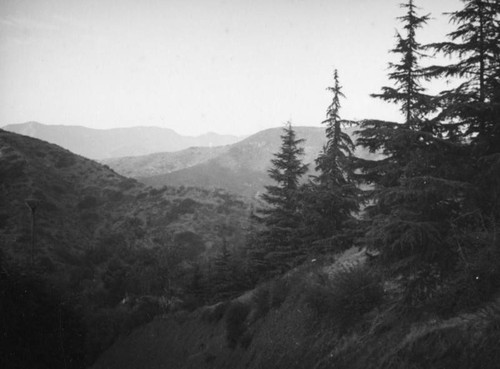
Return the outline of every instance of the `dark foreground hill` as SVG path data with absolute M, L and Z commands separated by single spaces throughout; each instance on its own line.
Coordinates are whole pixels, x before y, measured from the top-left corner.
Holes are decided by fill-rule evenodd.
M 165 303 L 185 300 L 186 286 L 197 268 L 202 268 L 217 254 L 223 242 L 232 250 L 238 249 L 243 242 L 249 211 L 245 203 L 223 191 L 211 191 L 187 187 L 153 189 L 116 173 L 107 167 L 46 142 L 0 130 L 0 299 L 2 311 L 0 347 L 8 352 L 0 352 L 2 358 L 12 357 L 11 366 L 21 357 L 24 361 L 17 367 L 34 367 L 30 359 L 37 360 L 35 347 L 45 340 L 51 344 L 46 359 L 62 357 L 70 352 L 69 346 L 61 352 L 60 331 L 58 320 L 50 320 L 57 307 L 71 308 L 83 331 L 76 336 L 67 332 L 68 337 L 82 337 L 83 343 L 76 345 L 88 363 L 120 333 L 150 317 L 150 312 L 144 313 L 140 304 L 122 305 L 122 301 L 140 301 L 143 295 L 153 302 L 163 299 Z M 36 205 L 34 229 L 28 204 Z M 27 346 L 33 345 L 32 355 L 23 354 Z M 28 336 L 38 343 L 29 344 Z M 55 367 L 47 363 L 38 367 Z M 47 334 L 52 329 L 54 336 Z
M 103 161 L 108 165 L 120 173 L 137 179 L 142 182 L 155 187 L 160 187 L 164 185 L 183 185 L 198 186 L 208 188 L 220 188 L 249 197 L 253 197 L 264 190 L 264 186 L 272 183 L 267 172 L 274 153 L 278 152 L 281 144 L 280 136 L 282 132 L 282 128 L 272 128 L 257 133 L 241 141 L 222 148 L 215 148 L 210 151 L 202 148 L 195 148 L 176 153 L 155 154 L 142 157 L 114 159 Z M 318 127 L 295 127 L 297 137 L 305 140 L 303 146 L 305 154 L 303 160 L 309 164 L 309 174 L 314 174 L 315 163 L 314 162 L 326 141 L 324 128 Z M 372 158 L 376 156 L 358 148 L 355 154 L 360 157 L 367 158 Z M 354 137 L 355 127 L 348 127 L 345 131 Z
M 108 129 L 93 129 L 81 126 L 47 125 L 35 122 L 8 125 L 2 128 L 12 132 L 36 138 L 59 145 L 77 154 L 93 159 L 100 159 L 118 157 L 143 155 L 158 152 L 171 152 L 185 149 L 192 146 L 204 146 L 209 147 L 226 145 L 237 142 L 239 138 L 235 136 L 210 133 L 194 137 L 181 135 L 170 129 L 157 127 L 139 127 Z

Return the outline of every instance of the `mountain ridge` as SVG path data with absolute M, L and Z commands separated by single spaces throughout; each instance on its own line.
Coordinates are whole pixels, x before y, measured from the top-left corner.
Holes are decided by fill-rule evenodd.
M 196 160 L 193 156 L 189 157 L 189 152 L 185 150 L 177 153 L 158 153 L 150 155 L 132 158 L 116 158 L 102 161 L 119 173 L 136 179 L 148 185 L 159 188 L 165 185 L 171 185 L 178 186 L 182 185 L 197 186 L 208 188 L 223 188 L 247 197 L 255 197 L 264 190 L 265 186 L 271 184 L 267 171 L 270 167 L 274 153 L 278 152 L 281 142 L 282 127 L 275 127 L 258 132 L 238 142 L 219 149 L 206 156 L 199 155 Z M 309 172 L 304 176 L 304 180 L 315 173 L 315 160 L 326 142 L 324 127 L 298 126 L 294 128 L 298 139 L 305 139 L 302 145 L 305 154 L 303 158 L 304 163 L 309 164 Z M 355 155 L 362 158 L 374 158 L 380 156 L 357 147 Z M 343 129 L 354 138 L 356 127 L 347 127 Z M 181 166 L 178 158 L 183 158 L 189 165 Z M 175 155 L 177 155 L 177 162 L 171 162 L 176 160 Z
M 140 126 L 120 128 L 97 129 L 76 125 L 48 125 L 33 121 L 23 123 L 6 125 L 1 129 L 12 132 L 36 138 L 61 146 L 77 154 L 93 159 L 101 159 L 117 157 L 142 155 L 165 151 L 172 152 L 195 146 L 205 146 L 212 147 L 225 145 L 237 142 L 242 138 L 231 135 L 222 135 L 212 132 L 196 136 L 187 136 L 181 135 L 169 128 L 150 126 L 144 127 Z

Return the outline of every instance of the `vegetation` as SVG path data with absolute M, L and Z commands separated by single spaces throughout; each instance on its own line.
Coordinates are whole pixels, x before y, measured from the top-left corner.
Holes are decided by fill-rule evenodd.
M 7 367 L 33 366 L 36 356 L 40 367 L 82 367 L 88 365 L 119 336 L 163 313 L 164 321 L 143 327 L 151 349 L 159 336 L 167 338 L 172 349 L 162 360 L 178 367 L 368 368 L 493 367 L 498 363 L 500 268 L 500 19 L 500 6 L 495 0 L 465 0 L 463 9 L 450 14 L 457 29 L 449 35 L 449 41 L 420 45 L 417 35 L 431 17 L 418 15 L 414 0 L 403 3 L 402 31 L 397 34 L 393 52 L 399 61 L 390 64 L 389 85 L 373 96 L 400 106 L 402 122 L 367 120 L 357 123 L 340 120 L 340 100 L 344 96 L 335 70 L 331 104 L 327 109 L 325 145 L 316 160 L 316 175 L 303 182 L 308 167 L 302 161 L 302 142 L 289 122 L 282 131 L 280 148 L 271 162 L 269 176 L 273 181 L 262 197 L 265 205 L 256 212 L 229 193 L 187 187 L 152 189 L 48 144 L 2 132 L 0 174 L 8 180 L 0 186 L 0 227 L 4 253 L 0 261 L 0 292 L 3 321 L 2 358 Z M 344 131 L 345 123 L 358 124 L 357 145 L 382 155 L 377 161 L 354 157 L 355 144 Z M 35 263 L 30 263 L 31 229 L 26 200 L 30 197 L 38 200 Z M 449 66 L 422 66 L 423 54 L 429 50 L 457 57 Z M 426 93 L 429 83 L 441 77 L 452 79 L 452 87 L 434 96 Z M 126 350 L 113 358 L 128 368 Z M 30 337 L 30 327 L 38 330 Z
M 310 241 L 323 241 L 330 239 L 338 247 L 346 233 L 348 225 L 352 226 L 353 216 L 359 209 L 360 202 L 359 191 L 356 185 L 352 162 L 355 147 L 351 137 L 342 130 L 342 126 L 350 123 L 340 120 L 340 98 L 346 96 L 342 93 L 337 70 L 334 71 L 334 86 L 327 89 L 333 94 L 332 102 L 327 110 L 327 119 L 323 122 L 326 126 L 326 142 L 316 161 L 317 176 L 313 176 L 311 183 L 303 187 L 302 191 L 303 215 Z
M 281 149 L 272 161 L 272 167 L 269 171 L 269 175 L 277 184 L 270 186 L 266 186 L 266 193 L 261 196 L 268 206 L 260 210 L 263 215 L 262 219 L 267 228 L 261 236 L 261 241 L 266 249 L 268 258 L 273 268 L 283 271 L 289 269 L 301 252 L 298 242 L 302 225 L 302 216 L 300 212 L 299 193 L 299 180 L 307 172 L 307 166 L 302 163 L 303 148 L 298 147 L 304 140 L 296 138 L 295 131 L 289 121 L 283 129 Z
M 372 269 L 364 265 L 351 265 L 342 267 L 331 276 L 321 274 L 317 276 L 318 282 L 315 286 L 307 291 L 306 300 L 316 313 L 320 319 L 330 321 L 335 328 L 343 331 L 347 328 L 355 324 L 364 314 L 369 312 L 383 301 L 384 293 L 380 276 L 375 273 Z
M 209 299 L 203 294 L 196 293 L 196 277 L 205 283 L 209 272 L 205 260 L 215 258 L 225 241 L 237 248 L 242 246 L 243 231 L 248 221 L 248 207 L 241 200 L 221 190 L 210 191 L 193 188 L 168 188 L 149 190 L 134 180 L 127 179 L 98 164 L 41 141 L 0 131 L 0 177 L 8 179 L 0 185 L 1 228 L 0 237 L 3 255 L 0 265 L 2 269 L 2 316 L 13 316 L 4 322 L 9 341 L 15 336 L 19 345 L 1 345 L 9 350 L 9 366 L 35 358 L 22 353 L 30 348 L 22 343 L 29 342 L 28 335 L 39 337 L 18 325 L 18 318 L 35 328 L 42 323 L 39 333 L 45 332 L 51 349 L 47 351 L 49 367 L 86 367 L 121 335 L 161 314 L 184 306 L 194 308 Z M 33 264 L 31 260 L 31 221 L 26 199 L 35 199 L 37 203 Z M 21 282 L 40 285 L 34 290 L 27 288 L 26 301 L 9 292 L 22 290 Z M 29 314 L 47 316 L 39 323 L 34 322 L 35 317 L 16 315 L 24 308 L 31 309 Z M 71 321 L 62 321 L 64 333 L 59 326 L 58 310 L 63 312 L 64 319 L 71 314 Z M 81 331 L 74 337 L 69 325 L 77 322 Z M 70 348 L 78 338 L 79 352 L 73 353 Z M 207 288 L 206 292 L 212 301 L 212 290 Z
M 240 302 L 236 302 L 231 304 L 227 311 L 225 315 L 225 319 L 227 336 L 226 336 L 228 344 L 230 348 L 235 348 L 238 343 L 246 332 L 246 319 L 250 311 L 250 306 Z

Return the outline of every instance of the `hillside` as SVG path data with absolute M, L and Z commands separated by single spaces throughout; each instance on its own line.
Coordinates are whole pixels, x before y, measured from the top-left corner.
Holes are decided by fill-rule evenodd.
M 28 122 L 19 124 L 13 124 L 3 127 L 4 130 L 40 139 L 63 147 L 74 153 L 93 159 L 99 159 L 128 156 L 134 156 L 166 151 L 170 152 L 182 150 L 194 146 L 201 146 L 205 147 L 220 146 L 234 143 L 238 141 L 239 137 L 228 135 L 221 135 L 214 133 L 208 133 L 197 137 L 183 136 L 168 128 L 152 127 L 139 127 L 108 129 L 93 129 L 81 126 L 47 125 L 36 122 Z
M 83 322 L 86 331 L 84 353 L 89 363 L 121 332 L 151 316 L 138 310 L 140 305 L 121 306 L 123 298 L 139 299 L 146 294 L 155 307 L 160 298 L 182 302 L 186 295 L 186 288 L 196 268 L 204 268 L 218 253 L 222 244 L 226 242 L 231 250 L 236 250 L 244 244 L 249 212 L 248 206 L 238 198 L 223 191 L 211 191 L 187 187 L 152 189 L 132 179 L 126 178 L 93 161 L 76 155 L 58 146 L 35 139 L 0 130 L 0 242 L 2 246 L 0 253 L 0 287 L 15 291 L 11 300 L 4 296 L 4 301 L 12 301 L 11 319 L 1 321 L 3 331 L 8 332 L 0 339 L 0 346 L 12 347 L 24 333 L 18 331 L 22 325 L 16 325 L 18 305 L 17 288 L 31 289 L 18 283 L 47 285 L 50 298 L 62 298 L 66 307 L 72 306 Z M 31 215 L 26 200 L 36 205 L 33 250 L 31 235 Z M 24 296 L 35 299 L 44 288 L 37 288 Z M 36 325 L 31 319 L 33 312 L 27 312 L 23 319 Z M 34 327 L 26 327 L 26 334 L 32 334 Z M 39 328 L 42 335 L 45 328 Z
M 228 151 L 231 146 L 227 145 L 226 146 L 206 147 L 191 147 L 180 151 L 172 152 L 164 152 L 145 155 L 114 158 L 101 160 L 100 162 L 110 167 L 118 173 L 125 176 L 134 178 L 149 177 L 173 172 L 188 168 L 207 161 L 216 157 Z
M 271 183 L 267 171 L 270 166 L 270 161 L 279 149 L 281 141 L 280 136 L 282 132 L 282 128 L 274 128 L 259 132 L 241 141 L 216 151 L 211 151 L 206 155 L 200 155 L 200 149 L 192 149 L 175 154 L 158 154 L 135 158 L 126 158 L 104 161 L 111 167 L 119 173 L 135 178 L 144 183 L 156 187 L 160 187 L 164 185 L 181 185 L 198 186 L 208 188 L 220 188 L 249 197 L 253 197 L 264 190 L 264 186 Z M 305 151 L 304 162 L 309 164 L 310 174 L 314 173 L 315 161 L 325 142 L 324 128 L 318 127 L 295 127 L 297 137 L 305 139 L 303 146 Z M 358 148 L 355 154 L 360 157 L 371 158 L 376 156 Z M 357 127 L 349 127 L 345 131 L 352 136 Z M 183 167 L 179 158 L 189 158 L 182 161 L 187 164 Z M 156 173 L 153 175 L 145 175 L 145 173 Z
M 222 206 L 226 197 L 238 208 L 244 208 L 243 203 L 233 200 L 222 192 L 211 192 L 188 188 L 167 188 L 160 190 L 153 190 L 134 180 L 126 178 L 95 162 L 75 155 L 55 145 L 0 130 L 1 149 L 0 174 L 2 178 L 1 196 L 2 208 L 2 236 L 7 247 L 20 241 L 25 243 L 29 237 L 30 215 L 29 210 L 25 203 L 26 199 L 34 199 L 39 202 L 36 214 L 39 233 L 36 240 L 42 254 L 59 248 L 78 249 L 82 250 L 91 246 L 101 233 L 121 230 L 128 219 L 134 218 L 143 223 L 143 228 L 152 229 L 150 223 L 155 223 L 165 231 L 182 230 L 184 222 L 194 214 L 202 220 L 201 213 Z M 194 204 L 190 205 L 189 215 L 177 206 L 185 199 L 193 200 Z M 156 235 L 156 229 L 149 237 L 133 240 L 133 244 L 149 244 Z M 184 226 L 192 230 L 210 230 L 207 224 L 197 225 L 192 223 Z M 227 211 L 233 210 L 229 204 Z M 166 219 L 162 225 L 161 218 Z
M 498 368 L 500 352 L 497 347 L 500 336 L 500 300 L 493 301 L 471 312 L 442 317 L 435 314 L 419 317 L 399 310 L 402 306 L 400 298 L 405 294 L 397 280 L 380 281 L 380 271 L 370 270 L 364 251 L 353 248 L 336 256 L 335 260 L 314 260 L 278 279 L 262 285 L 255 290 L 229 302 L 203 307 L 192 313 L 182 312 L 160 316 L 121 339 L 99 358 L 92 369 L 153 369 L 167 367 L 171 369 L 268 369 L 338 368 L 353 369 L 393 369 L 412 368 L 416 369 L 443 368 L 472 369 Z

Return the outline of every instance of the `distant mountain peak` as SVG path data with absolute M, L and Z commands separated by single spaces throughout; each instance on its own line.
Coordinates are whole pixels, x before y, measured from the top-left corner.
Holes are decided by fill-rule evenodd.
M 48 125 L 33 121 L 24 123 L 7 125 L 2 129 L 12 132 L 36 138 L 56 144 L 82 156 L 93 159 L 101 159 L 117 157 L 144 155 L 159 152 L 172 152 L 182 150 L 192 146 L 212 147 L 231 144 L 240 140 L 238 136 L 222 135 L 212 132 L 195 137 L 181 135 L 169 128 L 153 126 L 142 126 L 106 129 L 97 129 L 80 126 L 58 125 Z

